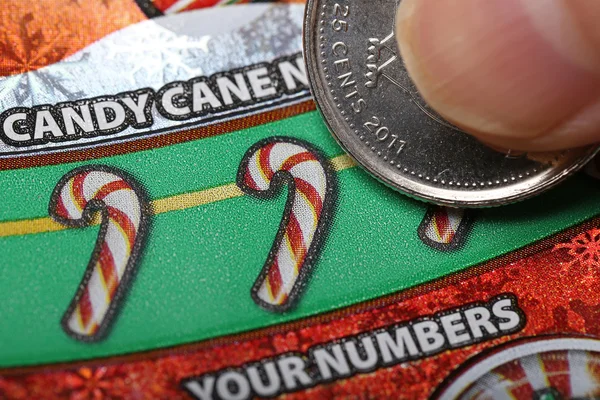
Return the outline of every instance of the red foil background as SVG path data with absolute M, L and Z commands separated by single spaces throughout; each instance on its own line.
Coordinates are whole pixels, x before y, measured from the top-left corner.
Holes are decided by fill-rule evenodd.
M 600 230 L 592 227 L 594 222 L 467 271 L 410 291 L 333 313 L 244 335 L 167 350 L 74 364 L 2 371 L 0 378 L 0 397 L 7 399 L 186 399 L 191 398 L 179 387 L 182 379 L 290 352 L 305 352 L 312 346 L 478 301 L 486 301 L 501 293 L 514 293 L 527 319 L 525 328 L 517 333 L 460 349 L 448 350 L 435 356 L 382 369 L 284 396 L 289 399 L 328 398 L 361 399 L 409 399 L 426 398 L 463 362 L 484 350 L 516 338 L 550 334 L 568 334 L 600 336 L 600 295 L 596 288 L 600 279 Z

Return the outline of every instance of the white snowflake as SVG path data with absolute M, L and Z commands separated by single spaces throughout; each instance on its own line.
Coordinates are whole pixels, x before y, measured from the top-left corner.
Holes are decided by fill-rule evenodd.
M 81 98 L 84 94 L 75 83 L 77 82 L 77 78 L 73 73 L 73 67 L 79 64 L 84 64 L 88 61 L 83 57 L 81 59 L 72 61 L 64 61 L 61 63 L 50 66 L 3 78 L 0 82 L 0 109 L 6 109 L 18 106 L 30 106 L 49 103 L 56 103 L 62 101 L 69 101 Z
M 126 73 L 135 83 L 137 74 L 142 74 L 155 80 L 166 82 L 175 78 L 190 77 L 201 75 L 202 69 L 194 65 L 194 59 L 203 58 L 209 51 L 209 43 L 212 36 L 205 36 L 198 38 L 191 38 L 187 36 L 174 33 L 157 25 L 153 25 L 152 30 L 148 30 L 142 34 L 119 35 L 115 40 L 106 43 L 106 49 L 105 60 L 134 67 Z

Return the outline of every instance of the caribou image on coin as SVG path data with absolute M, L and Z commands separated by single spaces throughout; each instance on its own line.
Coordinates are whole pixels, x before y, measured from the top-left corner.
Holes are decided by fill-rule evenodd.
M 343 148 L 362 166 L 374 176 L 388 185 L 414 197 L 437 204 L 460 207 L 482 207 L 506 204 L 530 197 L 556 184 L 590 160 L 598 150 L 598 146 L 544 153 L 500 152 L 486 146 L 443 119 L 422 99 L 404 66 L 395 39 L 394 31 L 396 10 L 401 0 L 308 0 L 304 30 L 305 57 L 312 91 L 318 106 L 331 132 Z

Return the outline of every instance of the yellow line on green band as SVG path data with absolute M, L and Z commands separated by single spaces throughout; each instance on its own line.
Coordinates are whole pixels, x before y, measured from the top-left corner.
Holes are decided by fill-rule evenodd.
M 230 183 L 216 187 L 167 197 L 151 201 L 151 211 L 156 215 L 174 211 L 178 211 L 196 207 L 220 201 L 243 196 L 244 194 L 234 183 Z M 58 223 L 49 217 L 40 217 L 31 219 L 0 222 L 0 237 L 6 237 L 60 231 L 70 228 Z M 333 157 L 330 161 L 334 169 L 339 172 L 353 167 L 357 164 L 348 156 L 344 155 Z M 96 225 L 100 223 L 100 218 L 95 218 L 92 224 Z

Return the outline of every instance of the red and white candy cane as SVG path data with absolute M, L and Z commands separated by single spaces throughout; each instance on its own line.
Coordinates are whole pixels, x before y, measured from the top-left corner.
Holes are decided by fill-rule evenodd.
M 62 320 L 63 327 L 67 333 L 79 340 L 94 341 L 102 337 L 113 316 L 135 267 L 145 234 L 148 214 L 144 195 L 138 184 L 130 177 L 120 170 L 104 166 L 87 166 L 70 171 L 59 182 L 54 190 L 49 207 L 49 214 L 58 222 L 71 227 L 82 227 L 90 225 L 94 212 L 100 211 L 102 218 L 100 232 L 85 274 L 76 294 Z
M 450 251 L 458 248 L 463 245 L 472 222 L 471 213 L 469 210 L 436 206 L 430 206 L 425 216 L 418 229 L 419 236 L 424 243 L 435 249 L 443 251 Z
M 252 289 L 252 297 L 260 306 L 273 311 L 284 311 L 292 306 L 306 277 L 319 254 L 331 217 L 331 212 L 335 202 L 335 176 L 327 160 L 309 144 L 292 138 L 274 137 L 257 143 L 245 155 L 238 170 L 237 184 L 245 193 L 262 198 L 274 197 L 281 185 L 287 182 L 289 189 L 288 200 L 278 233 L 264 266 Z

